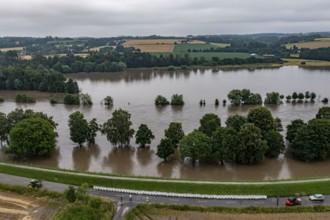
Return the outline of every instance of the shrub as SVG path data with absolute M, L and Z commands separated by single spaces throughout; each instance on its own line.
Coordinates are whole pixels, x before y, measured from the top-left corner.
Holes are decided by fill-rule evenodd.
M 78 95 L 71 95 L 69 94 L 65 96 L 64 99 L 64 104 L 71 105 L 79 105 L 80 103 L 80 99 Z
M 155 100 L 155 105 L 168 105 L 169 103 L 169 102 L 164 96 L 158 95 Z
M 4 102 L 4 100 L 1 96 L 0 98 L 0 103 L 3 102 Z
M 69 186 L 64 192 L 65 198 L 71 203 L 75 202 L 76 200 L 76 191 L 74 187 L 73 186 Z
M 35 103 L 36 101 L 34 97 L 27 96 L 26 94 L 17 94 L 15 98 L 16 103 L 17 102 L 24 103 Z
M 171 99 L 171 105 L 184 105 L 183 96 L 183 95 L 174 94 Z M 204 105 L 204 102 L 203 103 Z

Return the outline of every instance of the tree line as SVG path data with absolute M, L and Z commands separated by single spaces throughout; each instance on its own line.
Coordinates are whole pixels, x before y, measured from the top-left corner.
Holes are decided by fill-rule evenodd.
M 50 70 L 40 65 L 36 68 L 33 68 L 29 66 L 24 67 L 22 66 L 15 65 L 13 66 L 4 67 L 0 66 L 0 90 L 27 90 L 57 93 L 55 92 L 79 93 L 79 88 L 77 82 L 71 79 L 67 80 L 62 74 L 53 70 Z

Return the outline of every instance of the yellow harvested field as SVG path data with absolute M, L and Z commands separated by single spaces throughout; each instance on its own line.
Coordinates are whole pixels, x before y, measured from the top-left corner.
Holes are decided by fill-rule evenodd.
M 123 45 L 125 46 L 142 45 L 147 45 L 164 44 L 170 44 L 179 43 L 182 41 L 179 39 L 139 39 L 137 40 L 126 40 Z
M 319 39 L 315 39 L 315 41 L 306 42 L 294 43 L 290 43 L 285 45 L 288 49 L 293 47 L 295 45 L 299 48 L 305 48 L 314 49 L 321 48 L 330 47 L 330 38 L 317 38 Z
M 32 59 L 32 55 L 22 55 L 18 57 L 20 58 L 18 59 L 25 60 L 31 60 Z
M 328 61 L 315 60 L 299 59 L 282 59 L 287 62 L 282 65 L 287 66 L 296 66 L 296 65 L 300 66 L 317 67 L 328 67 L 330 66 L 330 62 Z M 304 63 L 306 64 L 301 64 Z
M 156 44 L 154 45 L 131 45 L 131 46 L 141 50 L 141 52 L 173 52 L 174 46 L 174 44 L 159 44 L 161 45 Z
M 101 46 L 97 47 L 89 48 L 89 51 L 94 51 L 92 52 L 97 51 L 95 52 L 101 51 L 99 50 L 103 48 L 114 47 L 112 46 L 108 46 L 104 45 L 106 46 Z
M 47 54 L 49 55 L 45 55 L 43 56 L 47 58 L 52 57 L 56 57 L 54 56 L 63 57 L 67 55 L 65 54 Z M 30 60 L 34 57 L 31 55 L 21 55 L 19 58 L 22 60 Z M 83 57 L 81 58 L 85 58 L 90 55 L 86 53 L 76 53 L 78 54 L 74 54 L 74 56 Z
M 236 219 L 243 220 L 275 220 L 279 219 L 284 220 L 290 220 L 294 219 L 305 220 L 309 220 L 313 219 L 322 220 L 330 219 L 330 212 L 316 213 L 318 212 L 310 213 L 287 213 L 265 214 L 231 214 L 225 213 L 207 212 L 177 211 L 171 210 L 173 211 L 162 211 L 159 213 L 147 213 L 148 217 L 155 220 L 166 220 L 170 219 L 187 220 L 201 220 L 199 219 L 208 220 L 238 220 Z
M 28 197 L 15 194 L 14 193 L 0 192 L 0 219 L 17 220 L 36 220 L 51 219 L 57 211 L 56 209 L 47 207 L 48 203 L 47 201 L 42 200 Z
M 15 51 L 21 51 L 25 48 L 23 47 L 14 47 L 10 48 L 0 48 L 1 53 L 2 52 Z

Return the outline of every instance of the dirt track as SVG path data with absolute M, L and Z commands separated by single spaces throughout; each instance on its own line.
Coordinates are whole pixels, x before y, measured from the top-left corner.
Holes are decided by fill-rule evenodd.
M 18 195 L 13 193 L 3 192 L 0 191 L 0 220 L 4 219 L 9 220 L 38 220 L 51 219 L 54 214 L 56 213 L 57 209 L 49 206 L 47 201 L 35 198 L 24 196 Z

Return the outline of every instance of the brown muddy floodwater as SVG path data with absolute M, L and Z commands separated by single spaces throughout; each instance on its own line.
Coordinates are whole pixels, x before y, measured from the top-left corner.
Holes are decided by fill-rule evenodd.
M 216 164 L 201 164 L 195 167 L 181 163 L 175 155 L 170 161 L 165 163 L 155 155 L 156 147 L 170 122 L 176 121 L 181 122 L 186 133 L 190 132 L 199 126 L 199 120 L 205 113 L 214 113 L 219 115 L 223 125 L 228 115 L 239 114 L 246 115 L 251 106 L 236 107 L 224 106 L 215 107 L 213 102 L 216 98 L 223 101 L 230 90 L 247 88 L 254 92 L 260 93 L 264 98 L 266 93 L 274 91 L 287 95 L 297 92 L 313 91 L 318 95 L 316 103 L 305 103 L 297 104 L 285 103 L 281 105 L 269 107 L 274 116 L 281 118 L 284 127 L 292 120 L 300 118 L 306 121 L 314 117 L 319 108 L 324 105 L 319 101 L 322 97 L 330 97 L 330 69 L 306 69 L 293 66 L 271 69 L 217 71 L 219 70 L 199 70 L 183 72 L 175 72 L 144 70 L 131 70 L 120 73 L 93 73 L 71 74 L 66 76 L 77 80 L 83 93 L 88 93 L 93 97 L 94 106 L 67 106 L 60 104 L 52 106 L 44 96 L 37 93 L 33 93 L 38 99 L 38 103 L 29 105 L 16 104 L 13 100 L 16 92 L 10 91 L 0 91 L 0 96 L 4 97 L 6 102 L 0 104 L 0 111 L 6 113 L 18 108 L 30 108 L 36 111 L 41 111 L 53 116 L 58 125 L 58 151 L 49 158 L 40 160 L 27 161 L 26 162 L 40 165 L 87 171 L 105 172 L 132 175 L 155 176 L 198 179 L 205 180 L 234 180 L 275 179 L 322 176 L 330 176 L 330 160 L 320 162 L 306 163 L 298 161 L 287 155 L 281 155 L 276 159 L 267 159 L 262 163 L 251 166 L 245 165 L 227 164 L 223 166 Z M 112 111 L 121 108 L 129 111 L 132 116 L 133 127 L 135 131 L 141 123 L 147 124 L 154 133 L 156 138 L 151 144 L 150 148 L 138 149 L 133 138 L 131 142 L 132 147 L 115 148 L 107 141 L 105 136 L 98 134 L 95 146 L 79 148 L 70 140 L 67 122 L 69 114 L 78 110 L 83 112 L 87 119 L 97 118 L 98 122 L 102 123 L 111 117 Z M 185 103 L 183 107 L 174 107 L 168 106 L 159 108 L 154 106 L 154 99 L 159 94 L 170 99 L 174 93 L 183 94 Z M 102 99 L 109 95 L 114 98 L 114 107 L 109 109 L 101 104 Z M 206 106 L 200 108 L 199 103 L 200 99 L 206 99 Z M 8 159 L 5 154 L 1 154 L 0 159 Z

